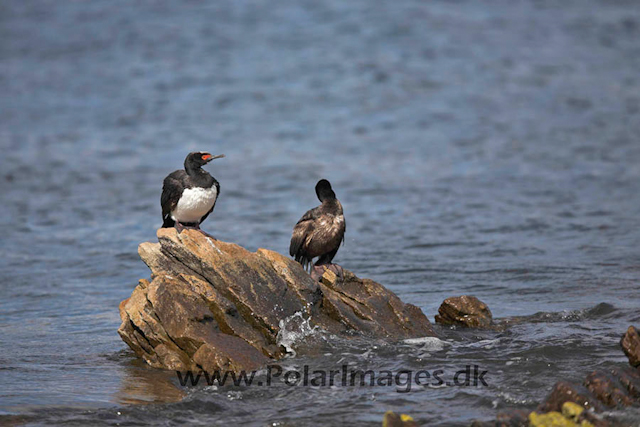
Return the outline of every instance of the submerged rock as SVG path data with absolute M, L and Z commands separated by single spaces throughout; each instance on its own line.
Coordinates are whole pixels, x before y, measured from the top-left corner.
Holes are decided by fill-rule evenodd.
M 466 295 L 458 297 L 452 297 L 445 299 L 438 310 L 439 314 L 435 316 L 436 323 L 444 325 L 454 325 L 473 328 L 489 328 L 493 327 L 493 323 L 492 314 L 487 305 L 474 296 Z
M 507 413 L 502 412 L 498 414 L 494 423 L 480 423 L 480 422 L 472 424 L 473 427 L 493 426 L 506 427 L 519 427 L 528 425 L 528 419 L 529 411 L 518 409 L 514 409 Z
M 583 426 L 606 427 L 611 425 L 608 421 L 600 417 L 597 413 L 618 408 L 640 405 L 640 371 L 637 367 L 638 355 L 638 333 L 634 327 L 630 326 L 621 340 L 621 345 L 632 367 L 614 368 L 607 372 L 603 371 L 594 371 L 587 376 L 582 385 L 574 384 L 562 381 L 558 382 L 544 401 L 525 421 L 521 410 L 503 413 L 499 413 L 495 422 L 478 423 L 474 426 L 519 426 L 523 425 L 538 426 Z
M 554 387 L 543 403 L 538 407 L 538 411 L 542 413 L 549 412 L 558 412 L 562 410 L 562 406 L 567 402 L 571 402 L 588 409 L 592 409 L 598 412 L 602 411 L 603 406 L 597 400 L 584 386 L 576 385 L 566 382 L 560 380 Z
M 584 382 L 585 386 L 597 400 L 601 402 L 608 407 L 616 407 L 629 406 L 636 403 L 634 398 L 630 395 L 629 391 L 626 387 L 614 374 L 600 371 L 594 371 L 588 375 Z
M 278 333 L 289 317 L 303 315 L 310 325 L 335 334 L 359 333 L 371 337 L 397 340 L 436 335 L 429 321 L 418 307 L 404 303 L 393 293 L 372 280 L 358 278 L 351 271 L 343 270 L 341 278 L 328 270 L 319 282 L 311 278 L 298 263 L 273 251 L 261 249 L 253 253 L 235 244 L 214 240 L 195 230 L 186 230 L 179 234 L 172 228 L 158 229 L 158 243 L 144 243 L 139 246 L 139 255 L 152 271 L 152 281 L 141 280 L 130 298 L 120 304 L 121 325 L 117 332 L 135 353 L 153 367 L 182 371 L 253 370 L 283 356 L 286 350 L 278 341 Z

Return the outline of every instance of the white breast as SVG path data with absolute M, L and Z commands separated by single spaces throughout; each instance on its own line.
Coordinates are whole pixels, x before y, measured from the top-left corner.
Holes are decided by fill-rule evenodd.
M 172 219 L 183 223 L 190 223 L 199 222 L 200 218 L 206 214 L 213 206 L 217 197 L 217 190 L 214 185 L 210 188 L 206 188 L 196 187 L 184 190 L 182 195 L 176 207 L 171 213 Z

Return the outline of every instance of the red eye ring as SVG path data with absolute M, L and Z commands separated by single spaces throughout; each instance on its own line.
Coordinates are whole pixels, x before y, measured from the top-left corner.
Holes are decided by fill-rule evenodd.
M 201 156 L 202 160 L 207 160 L 212 157 L 210 154 L 206 154 Z

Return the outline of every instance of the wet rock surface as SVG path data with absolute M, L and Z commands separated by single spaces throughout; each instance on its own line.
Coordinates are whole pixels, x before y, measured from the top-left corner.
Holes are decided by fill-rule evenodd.
M 637 330 L 634 326 L 630 326 L 621 341 L 621 345 L 625 353 L 629 359 L 630 364 L 635 367 L 640 367 L 640 338 L 639 334 Z
M 544 413 L 554 411 L 561 411 L 562 407 L 565 402 L 573 402 L 585 408 L 598 411 L 602 411 L 603 405 L 592 395 L 586 387 L 569 383 L 568 382 L 560 381 L 554 387 L 543 403 L 538 408 L 538 412 Z
M 435 316 L 436 323 L 444 325 L 453 325 L 474 328 L 490 328 L 494 326 L 491 312 L 487 305 L 474 296 L 466 295 L 458 297 L 451 297 L 446 299 L 441 305 L 438 310 L 438 315 Z
M 397 340 L 435 335 L 430 322 L 418 307 L 404 303 L 393 293 L 372 280 L 359 278 L 347 270 L 341 270 L 342 278 L 328 269 L 317 282 L 290 258 L 262 248 L 253 253 L 235 244 L 212 239 L 195 230 L 186 230 L 179 234 L 173 229 L 159 229 L 158 234 L 159 243 L 144 243 L 139 246 L 139 255 L 152 271 L 152 281 L 141 280 L 129 298 L 120 304 L 121 326 L 117 332 L 135 353 L 153 367 L 175 370 L 252 370 L 284 355 L 286 349 L 278 343 L 278 334 L 286 319 L 301 314 L 309 319 L 311 325 L 334 334 L 361 334 L 367 336 Z

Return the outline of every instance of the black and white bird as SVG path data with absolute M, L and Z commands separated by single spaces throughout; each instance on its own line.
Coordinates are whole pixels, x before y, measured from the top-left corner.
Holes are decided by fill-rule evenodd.
M 217 158 L 224 157 L 224 154 L 214 156 L 206 152 L 191 152 L 187 156 L 184 163 L 184 170 L 177 170 L 168 175 L 164 180 L 161 201 L 163 224 L 162 228 L 175 227 L 180 232 L 185 228 L 194 228 L 200 230 L 199 226 L 213 210 L 220 191 L 220 186 L 217 180 L 202 168 L 202 166 Z
M 344 235 L 346 231 L 346 224 L 341 203 L 336 197 L 328 180 L 322 179 L 317 183 L 315 190 L 321 205 L 306 212 L 294 227 L 290 244 L 290 255 L 306 269 L 310 267 L 315 257 L 319 257 L 314 266 L 326 266 L 330 265 L 344 239 Z

